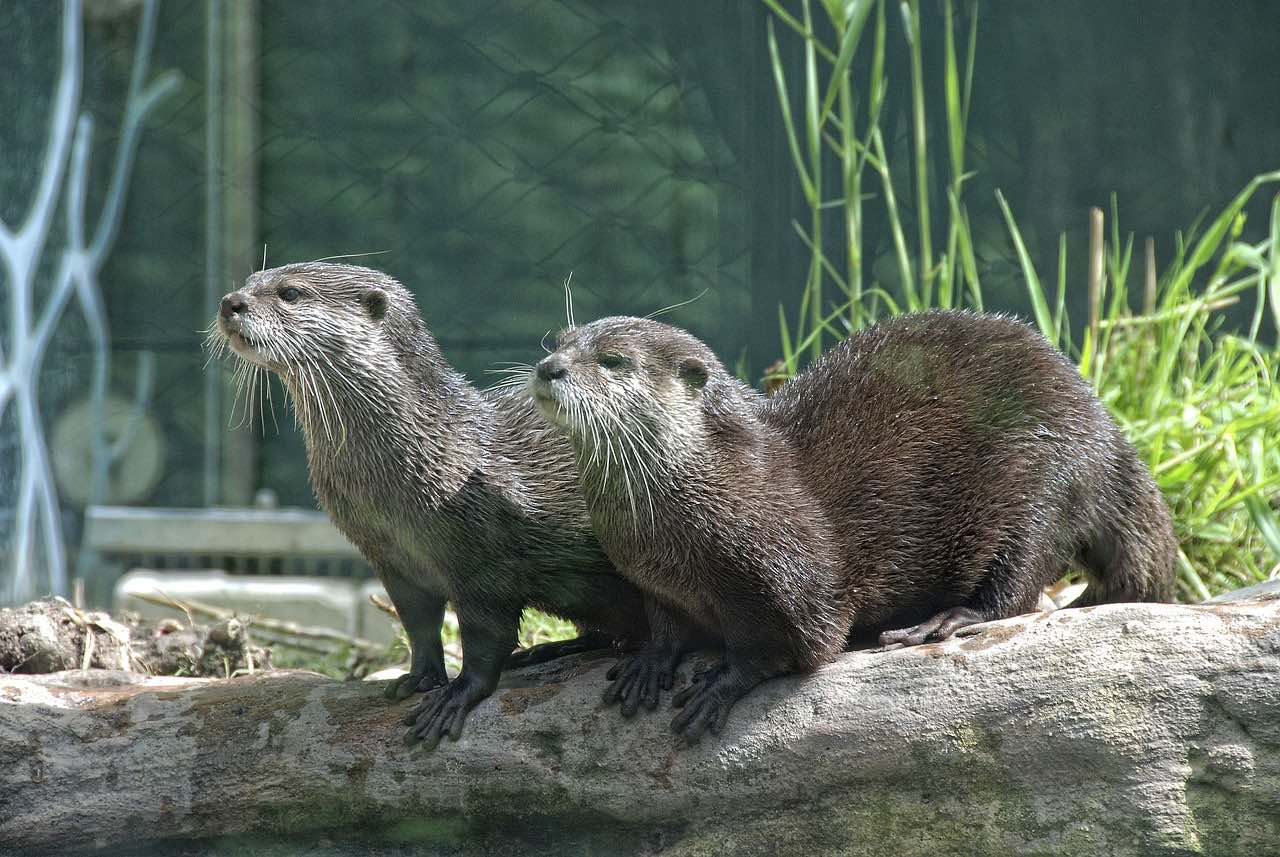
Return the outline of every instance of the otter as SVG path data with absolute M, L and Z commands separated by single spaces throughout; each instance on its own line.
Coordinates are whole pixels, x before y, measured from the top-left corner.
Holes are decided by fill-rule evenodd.
M 282 379 L 305 437 L 311 484 L 322 507 L 373 566 L 401 618 L 411 643 L 411 671 L 388 686 L 386 695 L 400 700 L 418 691 L 431 691 L 407 717 L 412 735 L 434 748 L 446 733 L 457 740 L 469 710 L 493 691 L 505 662 L 529 663 L 598 645 L 610 639 L 640 641 L 648 636 L 640 591 L 619 576 L 595 539 L 579 489 L 570 443 L 545 424 L 524 394 L 511 388 L 480 392 L 446 362 L 408 290 L 387 273 L 342 263 L 288 264 L 250 275 L 242 289 L 223 297 L 215 328 L 222 342 L 257 370 L 273 371 Z M 585 636 L 512 656 L 522 612 L 529 605 L 576 622 Z M 440 630 L 447 600 L 455 606 L 464 653 L 461 673 L 449 682 L 444 667 Z
M 676 696 L 673 730 L 691 742 L 724 726 L 733 703 L 764 679 L 809 670 L 833 658 L 853 639 L 876 633 L 886 648 L 944 640 L 962 627 L 1032 611 L 1042 588 L 1078 562 L 1091 581 L 1080 604 L 1171 598 L 1176 543 L 1167 509 L 1146 467 L 1075 367 L 1031 327 L 1005 316 L 937 311 L 898 317 L 849 336 L 766 400 L 732 377 L 704 344 L 683 330 L 653 320 L 617 317 L 567 329 L 530 376 L 530 390 L 544 416 L 572 439 L 593 528 L 620 572 L 646 592 L 653 636 L 637 655 L 614 666 L 605 696 L 631 714 L 641 704 L 652 710 L 693 634 L 716 638 L 724 647 L 723 661 Z

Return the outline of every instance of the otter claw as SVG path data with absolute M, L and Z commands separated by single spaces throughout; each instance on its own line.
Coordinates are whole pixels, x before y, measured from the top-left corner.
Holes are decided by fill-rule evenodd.
M 977 610 L 966 607 L 954 607 L 938 613 L 924 622 L 909 628 L 887 631 L 881 634 L 879 640 L 881 647 L 878 651 L 887 651 L 894 648 L 942 641 L 950 637 L 960 629 L 988 621 L 987 617 Z
M 621 701 L 621 712 L 624 717 L 632 717 L 642 705 L 649 710 L 656 710 L 662 690 L 669 690 L 672 685 L 676 656 L 667 649 L 645 647 L 640 653 L 622 659 L 613 665 L 606 676 L 611 682 L 604 691 L 603 700 L 607 706 Z
M 671 722 L 671 729 L 688 744 L 697 744 L 706 730 L 718 736 L 726 724 L 728 716 L 734 704 L 745 692 L 740 683 L 728 680 L 726 667 L 720 666 L 696 676 L 691 684 L 674 697 L 671 706 L 682 710 Z
M 410 672 L 391 680 L 385 689 L 384 694 L 388 699 L 401 700 L 420 692 L 427 692 L 448 683 L 448 677 L 442 672 L 430 670 L 423 673 Z
M 408 742 L 421 741 L 427 750 L 434 750 L 446 734 L 454 741 L 460 740 L 469 711 L 491 691 L 475 679 L 468 680 L 460 676 L 441 688 L 437 688 L 423 697 L 404 719 L 404 723 L 409 726 Z

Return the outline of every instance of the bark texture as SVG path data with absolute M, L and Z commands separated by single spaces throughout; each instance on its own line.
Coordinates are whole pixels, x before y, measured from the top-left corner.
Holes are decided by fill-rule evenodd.
M 599 704 L 608 657 L 581 656 L 509 674 L 499 691 L 473 711 L 464 738 L 430 753 L 405 745 L 400 719 L 412 702 L 389 703 L 376 683 L 340 683 L 307 673 L 277 673 L 224 680 L 152 678 L 102 671 L 0 677 L 0 853 L 77 853 L 99 846 L 120 853 L 267 853 L 632 854 L 891 854 L 902 857 L 948 854 L 1273 854 L 1280 851 L 1280 592 L 1263 591 L 1243 600 L 1200 606 L 1118 605 L 1041 614 L 981 626 L 973 636 L 889 653 L 850 653 L 813 675 L 769 682 L 737 705 L 726 734 L 690 748 L 677 748 L 665 709 L 627 721 Z

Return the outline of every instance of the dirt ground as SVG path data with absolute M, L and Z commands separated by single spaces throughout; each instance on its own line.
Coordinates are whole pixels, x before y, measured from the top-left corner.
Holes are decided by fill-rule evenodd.
M 80 610 L 63 598 L 47 598 L 12 608 L 0 609 L 0 672 L 36 674 L 73 669 L 104 668 L 153 674 L 201 677 L 227 677 L 241 672 L 271 669 L 271 650 L 253 643 L 247 624 L 236 618 L 227 619 L 204 625 L 171 619 L 147 620 L 126 612 L 115 618 L 104 612 Z

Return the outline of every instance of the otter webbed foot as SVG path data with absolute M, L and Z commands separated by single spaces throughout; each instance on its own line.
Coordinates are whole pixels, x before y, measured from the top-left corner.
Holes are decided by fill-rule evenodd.
M 433 750 L 446 734 L 456 742 L 461 736 L 466 719 L 472 708 L 490 694 L 493 688 L 482 681 L 465 675 L 459 676 L 442 688 L 437 688 L 426 695 L 405 717 L 404 723 L 410 726 L 409 741 L 421 741 L 427 750 Z
M 689 744 L 697 743 L 706 730 L 718 735 L 726 724 L 729 713 L 735 703 L 765 678 L 762 674 L 745 670 L 730 663 L 723 663 L 695 677 L 692 684 L 676 695 L 672 702 L 673 707 L 683 710 L 672 720 L 671 729 Z
M 411 671 L 390 681 L 384 691 L 386 698 L 394 700 L 404 699 L 418 692 L 427 692 L 433 689 L 447 684 L 449 680 L 442 662 L 418 671 Z
M 543 643 L 515 651 L 506 658 L 504 669 L 514 669 L 539 664 L 573 654 L 612 648 L 616 645 L 611 635 L 600 632 L 589 632 L 572 639 Z
M 623 717 L 632 717 L 642 704 L 649 710 L 656 710 L 662 691 L 671 689 L 675 668 L 679 660 L 679 653 L 671 647 L 649 642 L 638 653 L 620 659 L 609 671 L 606 677 L 611 682 L 604 691 L 603 700 L 607 706 L 620 701 Z
M 883 632 L 879 638 L 881 650 L 917 645 L 945 640 L 962 628 L 988 621 L 988 617 L 976 609 L 961 606 L 947 609 L 938 613 L 929 619 L 913 627 Z

